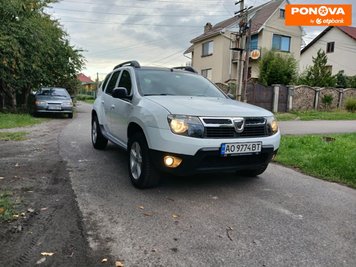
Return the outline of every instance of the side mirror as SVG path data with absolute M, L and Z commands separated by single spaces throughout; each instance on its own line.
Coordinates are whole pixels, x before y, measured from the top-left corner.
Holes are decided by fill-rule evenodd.
M 236 96 L 230 93 L 227 94 L 227 95 L 230 99 L 235 100 L 236 98 L 234 97 Z
M 128 94 L 127 89 L 123 87 L 118 87 L 114 89 L 112 93 L 112 97 L 114 98 L 127 99 L 131 99 L 129 95 Z

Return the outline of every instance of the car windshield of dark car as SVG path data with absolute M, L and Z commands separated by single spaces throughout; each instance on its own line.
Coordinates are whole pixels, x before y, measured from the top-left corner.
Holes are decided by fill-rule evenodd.
M 160 70 L 142 69 L 137 71 L 138 83 L 141 94 L 146 96 L 153 95 L 165 95 L 188 96 L 215 97 L 226 98 L 224 94 L 212 83 L 208 80 L 201 76 L 193 73 L 189 73 L 180 71 L 174 71 Z
M 36 94 L 39 96 L 45 96 L 54 97 L 67 98 L 69 97 L 66 91 L 58 89 L 50 89 L 46 90 L 42 90 Z

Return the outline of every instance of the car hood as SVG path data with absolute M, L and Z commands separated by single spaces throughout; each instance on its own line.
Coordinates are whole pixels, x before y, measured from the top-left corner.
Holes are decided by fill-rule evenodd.
M 169 112 L 172 114 L 176 114 L 196 116 L 225 116 L 229 117 L 244 116 L 272 116 L 272 113 L 262 108 L 252 105 L 234 100 L 225 98 L 207 97 L 176 96 L 146 96 L 146 98 L 165 108 Z

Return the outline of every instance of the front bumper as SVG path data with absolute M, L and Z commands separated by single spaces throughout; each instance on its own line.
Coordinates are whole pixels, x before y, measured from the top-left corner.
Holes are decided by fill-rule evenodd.
M 38 107 L 38 106 L 35 108 L 35 112 L 38 113 L 60 113 L 69 114 L 73 113 L 73 108 L 71 107 L 61 107 L 61 109 L 50 109 L 47 107 Z
M 201 149 L 212 151 L 218 151 L 222 143 L 249 142 L 262 142 L 262 147 L 266 148 L 271 147 L 275 150 L 279 149 L 280 139 L 280 132 L 274 135 L 265 137 L 243 138 L 195 138 L 173 134 L 170 129 L 161 129 L 149 127 L 145 127 L 145 135 L 147 138 L 148 145 L 151 150 L 162 151 L 166 151 L 170 153 L 175 153 L 179 154 L 195 156 Z
M 194 156 L 170 153 L 154 150 L 150 150 L 150 156 L 152 161 L 157 169 L 163 172 L 170 173 L 177 175 L 192 175 L 200 173 L 232 171 L 254 169 L 262 168 L 267 166 L 277 152 L 272 146 L 266 146 L 262 148 L 261 153 L 222 157 L 219 152 L 219 150 L 204 149 L 200 149 Z M 182 159 L 182 163 L 176 168 L 165 167 L 163 157 L 168 155 L 175 156 Z

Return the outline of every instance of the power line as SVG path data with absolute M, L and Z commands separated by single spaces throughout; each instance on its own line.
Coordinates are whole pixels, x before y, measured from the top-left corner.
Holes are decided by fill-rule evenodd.
M 100 21 L 91 20 L 86 21 L 82 20 L 67 20 L 69 21 L 64 20 L 60 20 L 60 22 L 71 23 L 86 23 L 90 24 L 117 25 L 123 25 L 138 26 L 142 26 L 161 27 L 173 27 L 196 28 L 201 28 L 201 26 L 186 25 L 168 24 L 156 24 L 138 23 L 115 23 L 111 21 L 106 22 Z
M 127 13 L 129 14 L 121 13 L 108 12 L 96 11 L 90 11 L 84 10 L 72 9 L 60 8 L 56 7 L 55 10 L 59 10 L 73 12 L 85 13 L 96 14 L 116 15 L 123 16 L 138 16 L 136 17 L 145 16 L 163 16 L 161 17 L 170 16 L 182 16 L 186 17 L 187 15 L 187 13 L 183 13 L 179 14 L 176 13 L 172 14 L 141 14 Z M 215 13 L 219 12 L 223 14 L 220 15 L 209 14 L 209 16 L 226 16 L 224 15 L 226 12 L 224 11 L 214 11 Z M 197 16 L 196 14 L 192 14 L 192 16 Z M 206 10 L 208 12 L 212 10 Z M 203 10 L 199 10 L 200 12 Z M 145 10 L 147 10 L 146 7 Z
M 138 45 L 133 45 L 135 46 L 129 45 L 131 46 L 122 47 L 111 49 L 99 51 L 94 52 L 94 56 L 95 55 L 103 53 L 106 53 L 111 51 L 114 52 L 120 52 L 125 50 L 130 49 L 136 48 L 143 47 L 147 46 L 148 44 L 152 44 L 160 42 L 162 42 L 162 40 L 151 40 L 153 41 L 142 42 Z M 195 32 L 184 33 L 187 34 L 197 34 L 200 32 L 194 31 Z M 166 38 L 176 36 L 176 32 L 174 35 L 169 35 L 165 36 Z M 182 35 L 180 36 L 185 38 L 185 36 Z M 177 40 L 176 38 L 175 40 Z M 91 55 L 93 55 L 92 53 Z

